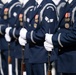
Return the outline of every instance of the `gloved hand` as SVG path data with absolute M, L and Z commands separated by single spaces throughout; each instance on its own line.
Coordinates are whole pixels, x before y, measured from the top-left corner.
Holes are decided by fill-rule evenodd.
M 52 44 L 51 44 L 46 41 L 45 40 L 44 45 L 45 49 L 48 51 L 52 51 L 53 47 L 54 48 Z
M 11 37 L 7 34 L 5 34 L 5 38 L 7 42 L 10 42 L 11 41 Z
M 24 28 L 23 27 L 20 31 L 20 33 L 19 33 L 21 38 L 26 39 L 27 30 Z
M 18 43 L 22 46 L 26 46 L 24 45 L 28 42 L 26 40 L 21 37 L 20 36 L 18 40 L 20 42 Z
M 5 38 L 7 42 L 10 42 L 11 40 L 11 38 L 9 34 L 10 29 L 12 29 L 12 27 L 7 27 L 5 30 Z
M 46 33 L 45 36 L 45 41 L 51 44 L 54 44 L 52 42 L 52 38 L 53 34 L 50 34 Z
M 12 27 L 8 27 L 5 29 L 5 33 L 8 35 L 9 35 L 9 31 L 13 28 Z

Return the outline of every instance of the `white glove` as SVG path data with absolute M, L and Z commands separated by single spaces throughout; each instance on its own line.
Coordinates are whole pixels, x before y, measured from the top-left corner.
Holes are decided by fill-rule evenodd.
M 19 37 L 18 41 L 19 39 L 19 44 L 22 46 L 26 46 L 24 45 L 28 42 L 26 40 L 20 37 Z
M 53 45 L 45 41 L 44 44 L 45 49 L 48 51 L 52 51 L 53 47 L 54 49 Z
M 23 27 L 20 31 L 20 37 L 23 37 L 21 38 L 26 39 L 27 30 L 24 28 Z
M 8 35 L 9 35 L 9 31 L 13 28 L 12 27 L 8 27 L 5 29 L 5 33 Z
M 7 42 L 10 42 L 11 41 L 11 37 L 7 34 L 5 34 L 5 38 Z
M 52 38 L 53 34 L 50 34 L 46 33 L 45 36 L 45 41 L 49 42 L 47 43 L 54 44 L 52 42 Z

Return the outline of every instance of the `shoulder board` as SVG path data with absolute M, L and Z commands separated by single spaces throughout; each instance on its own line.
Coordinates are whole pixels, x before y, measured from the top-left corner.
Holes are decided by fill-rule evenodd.
M 47 3 L 43 8 L 40 13 L 40 21 L 42 21 L 43 17 L 42 17 L 45 9 L 48 8 L 52 8 L 52 10 L 56 9 L 55 5 L 51 3 Z
M 75 22 L 75 18 L 74 17 L 76 13 L 76 6 L 72 11 L 72 22 L 74 23 Z
M 33 6 L 31 6 L 27 8 L 24 12 L 24 21 L 26 21 L 26 15 L 29 10 L 35 7 Z
M 10 7 L 9 12 L 9 17 L 11 17 L 11 10 L 12 10 L 14 6 L 18 5 L 22 5 L 21 4 L 20 2 L 17 2 L 15 3 Z

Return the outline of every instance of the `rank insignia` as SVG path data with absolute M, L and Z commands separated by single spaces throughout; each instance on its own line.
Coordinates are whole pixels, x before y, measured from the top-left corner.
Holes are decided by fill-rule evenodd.
M 67 22 L 65 25 L 65 28 L 69 28 L 69 24 Z

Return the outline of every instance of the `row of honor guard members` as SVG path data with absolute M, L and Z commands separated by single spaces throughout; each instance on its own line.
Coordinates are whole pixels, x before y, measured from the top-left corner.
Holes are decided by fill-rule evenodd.
M 6 22 L 7 23 L 7 26 L 5 25 L 5 26 L 1 26 L 1 33 L 3 33 L 4 32 L 5 33 L 5 30 L 7 32 L 8 31 L 8 28 L 6 28 L 8 26 L 9 23 L 10 28 L 9 29 L 11 29 L 12 26 L 13 28 L 15 27 L 17 28 L 15 25 L 16 25 L 16 21 L 19 22 L 18 24 L 20 25 L 19 23 L 21 22 L 18 21 L 17 20 L 19 20 L 18 18 L 19 18 L 19 15 L 21 12 L 20 12 L 23 8 L 25 9 L 25 7 L 31 6 L 30 5 L 27 5 L 27 6 L 23 5 L 23 4 L 21 4 L 22 3 L 22 0 L 19 0 L 19 2 L 17 0 L 16 1 L 14 0 L 14 1 L 10 1 L 11 2 L 4 7 L 5 9 L 4 10 L 6 9 L 5 13 L 3 14 L 3 16 L 2 16 L 5 22 L 2 23 L 5 23 Z M 16 51 L 16 49 L 18 50 L 19 49 L 18 47 L 17 48 L 15 46 L 18 46 L 15 43 L 14 39 L 12 39 L 13 40 L 9 39 L 9 37 L 7 37 L 7 35 L 5 35 L 5 37 L 7 37 L 9 40 L 6 39 L 6 41 L 5 41 L 4 36 L 1 38 L 1 44 L 3 47 L 2 47 L 2 50 L 4 48 L 4 50 L 8 50 L 8 46 L 7 47 L 8 43 L 7 42 L 9 42 L 10 41 L 10 44 L 12 48 L 9 49 L 11 49 L 13 54 L 15 54 Z M 16 74 L 20 75 L 21 74 L 19 69 L 19 73 L 17 73 L 17 68 L 16 68 Z M 30 71 L 28 72 L 28 75 L 30 75 L 31 72 Z M 8 71 L 6 71 L 6 74 L 5 75 L 7 75 L 8 74 Z M 28 0 L 24 2 L 26 4 L 27 1 L 29 1 Z M 3 43 L 6 43 L 4 47 Z M 15 73 L 15 68 L 12 69 L 14 70 Z M 6 55 L 8 55 L 6 51 Z M 7 66 L 7 68 L 5 67 L 7 70 L 8 66 Z M 32 4 L 34 3 L 32 0 L 33 3 L 31 3 Z M 15 74 L 13 73 L 13 75 Z M 15 65 L 12 65 L 15 66 Z M 19 26 L 19 27 L 21 27 Z M 6 41 L 8 41 L 6 42 Z M 14 57 L 14 55 L 13 56 Z M 19 57 L 19 58 L 21 58 Z M 13 62 L 15 62 L 13 61 Z M 19 64 L 19 65 L 21 65 Z M 20 66 L 20 67 L 22 67 Z M 26 66 L 28 68 L 27 66 Z M 28 69 L 28 70 L 30 70 Z M 29 3 L 30 4 L 30 3 Z M 23 6 L 24 6 L 24 7 Z M 11 40 L 11 41 L 10 40 Z M 15 50 L 15 51 L 14 50 Z M 13 53 L 14 52 L 14 53 Z M 16 56 L 17 57 L 17 56 Z M 7 60 L 7 59 L 6 59 Z M 8 64 L 7 64 L 8 65 Z M 28 66 L 29 66 L 29 65 Z
M 7 20 L 7 11 L 8 11 L 8 9 L 6 9 L 7 6 L 9 8 L 14 3 L 15 0 L 14 1 L 11 1 L 11 0 L 8 1 L 8 0 L 5 1 L 5 0 L 1 0 L 1 2 L 5 5 L 3 7 L 1 11 L 1 15 L 0 15 L 1 19 L 0 19 L 0 30 L 2 29 L 3 30 L 3 32 L 0 31 L 0 34 L 1 36 L 0 36 L 0 41 L 1 41 L 0 45 L 1 45 L 1 55 L 2 55 L 2 68 L 3 68 L 3 71 L 1 70 L 1 75 L 8 75 L 8 44 L 5 39 L 5 41 L 4 34 L 5 34 L 5 28 L 8 25 L 8 22 L 7 21 L 9 21 Z M 14 69 L 13 69 L 13 75 L 15 71 L 14 71 Z M 13 66 L 14 66 L 14 63 L 13 63 Z M 3 29 L 1 28 L 4 27 Z M 5 27 L 4 26 L 5 26 Z M 12 52 L 13 53 L 13 52 Z M 13 61 L 14 62 L 14 61 Z M 13 67 L 14 68 L 14 67 Z
M 14 33 L 17 28 L 17 30 L 20 30 L 20 28 L 24 27 L 24 20 L 23 17 L 25 15 L 26 16 L 26 14 L 28 12 L 28 10 L 32 9 L 34 7 L 34 0 L 31 1 L 31 0 L 26 0 L 26 1 L 21 0 L 22 3 L 23 3 L 21 8 L 19 9 L 19 11 L 16 10 L 14 10 L 17 7 L 15 6 L 12 8 L 12 11 L 11 10 L 12 14 L 11 14 L 12 15 L 11 18 L 13 18 L 14 23 L 12 22 L 12 19 L 10 19 L 11 20 L 11 24 L 13 29 L 11 29 L 10 33 L 9 33 L 11 36 L 12 37 L 17 40 L 19 35 L 16 36 L 14 34 L 12 36 L 11 33 Z M 21 45 L 19 45 L 18 41 L 16 41 L 16 44 L 15 44 L 15 57 L 18 58 L 18 63 L 19 63 L 17 68 L 18 68 L 18 75 L 21 75 L 21 65 L 20 65 L 21 63 L 23 55 L 22 55 L 22 48 Z M 31 75 L 32 74 L 31 65 L 28 63 L 28 55 L 30 54 L 28 53 L 28 45 L 25 48 L 26 48 L 25 53 L 26 53 L 24 57 L 25 65 L 26 65 L 26 73 L 27 73 L 27 75 Z M 17 16 L 13 17 L 13 14 L 14 12 L 17 14 Z M 6 29 L 9 30 L 9 27 Z M 28 27 L 25 25 L 26 27 Z M 13 26 L 13 25 L 15 25 Z M 14 31 L 12 32 L 12 31 Z M 26 55 L 26 54 L 28 54 Z M 23 1 L 23 2 L 22 2 Z M 8 39 L 7 39 L 8 40 Z
M 32 25 L 32 27 L 30 26 L 30 28 L 33 28 L 29 31 L 28 30 L 27 36 L 25 36 L 27 31 L 27 30 L 24 29 L 20 30 L 20 35 L 19 40 L 20 44 L 23 44 L 22 40 L 27 39 L 28 44 L 29 43 L 30 50 L 29 54 L 30 52 L 29 61 L 31 63 L 36 63 L 33 65 L 33 69 L 36 68 L 34 69 L 40 72 L 41 71 L 40 75 L 41 73 L 41 75 L 44 74 L 46 75 L 47 73 L 46 65 L 48 64 L 44 64 L 48 61 L 48 52 L 44 49 L 43 44 L 45 33 L 53 33 L 53 30 L 55 26 L 56 21 L 57 23 L 56 12 L 56 7 L 54 3 L 55 3 L 55 1 L 51 1 L 47 0 L 46 2 L 46 0 L 42 0 L 41 4 L 39 4 L 40 3 L 36 0 L 38 4 L 38 5 L 33 9 L 36 10 L 31 13 L 31 18 L 26 18 L 29 19 L 30 19 L 29 24 L 29 25 Z M 50 61 L 52 61 L 56 60 L 57 56 L 56 58 L 56 55 L 54 51 L 51 53 L 55 55 L 51 56 Z M 26 32 L 23 34 L 21 33 Z M 56 4 L 57 5 L 59 2 Z M 38 69 L 41 68 L 40 70 Z M 50 26 L 50 30 L 49 28 Z M 35 30 L 35 34 L 34 32 Z M 56 71 L 52 71 L 54 72 Z M 56 73 L 52 73 L 54 74 Z M 48 12 L 50 13 L 47 13 Z M 28 38 L 25 38 L 26 37 Z M 41 42 L 43 43 L 40 43 Z M 54 68 L 54 65 L 53 66 Z M 39 67 L 40 66 L 42 67 Z
M 66 4 L 63 3 L 62 7 L 59 12 L 60 16 L 59 14 L 59 22 L 56 26 L 55 29 L 54 34 L 46 34 L 45 38 L 45 42 L 44 45 L 47 50 L 47 46 L 45 45 L 46 41 L 48 44 L 47 44 L 50 51 L 51 51 L 53 45 L 55 49 L 57 46 L 58 48 L 58 53 L 57 68 L 58 72 L 61 72 L 62 74 L 63 75 L 76 75 L 76 63 L 75 65 L 76 61 L 75 59 L 76 55 L 76 0 L 65 0 L 66 2 Z
M 20 32 L 19 34 L 19 31 L 16 30 L 14 33 L 14 34 L 13 38 L 15 35 L 16 37 L 20 34 L 19 40 L 20 45 L 27 46 L 25 45 L 26 39 L 29 44 L 29 63 L 33 63 L 32 66 L 32 68 L 34 72 L 34 74 L 44 75 L 44 64 L 42 63 L 46 63 L 48 60 L 48 52 L 44 49 L 43 44 L 44 39 L 45 41 L 45 33 L 52 33 L 53 35 L 53 31 L 56 23 L 57 23 L 56 12 L 56 6 L 54 5 L 58 5 L 59 1 L 57 2 L 56 2 L 53 0 L 52 1 L 46 0 L 48 1 L 44 0 L 40 0 L 39 2 L 36 0 L 37 4 L 36 2 L 36 5 L 33 10 L 31 14 L 30 12 L 30 17 L 27 13 L 27 19 L 25 15 L 24 16 L 24 20 L 28 22 L 26 22 L 24 23 L 24 27 L 27 29 L 22 28 L 20 31 Z M 50 60 L 51 62 L 57 58 L 55 51 L 53 50 L 51 54 L 52 54 Z M 7 35 L 12 37 L 9 38 L 13 37 L 11 35 L 13 32 L 13 31 L 9 29 L 9 32 L 5 32 L 7 33 L 5 34 L 12 33 L 9 35 Z M 25 38 L 26 36 L 25 36 L 26 34 L 27 33 L 27 38 Z M 45 73 L 46 75 L 46 70 Z M 41 42 L 43 43 L 40 43 Z

